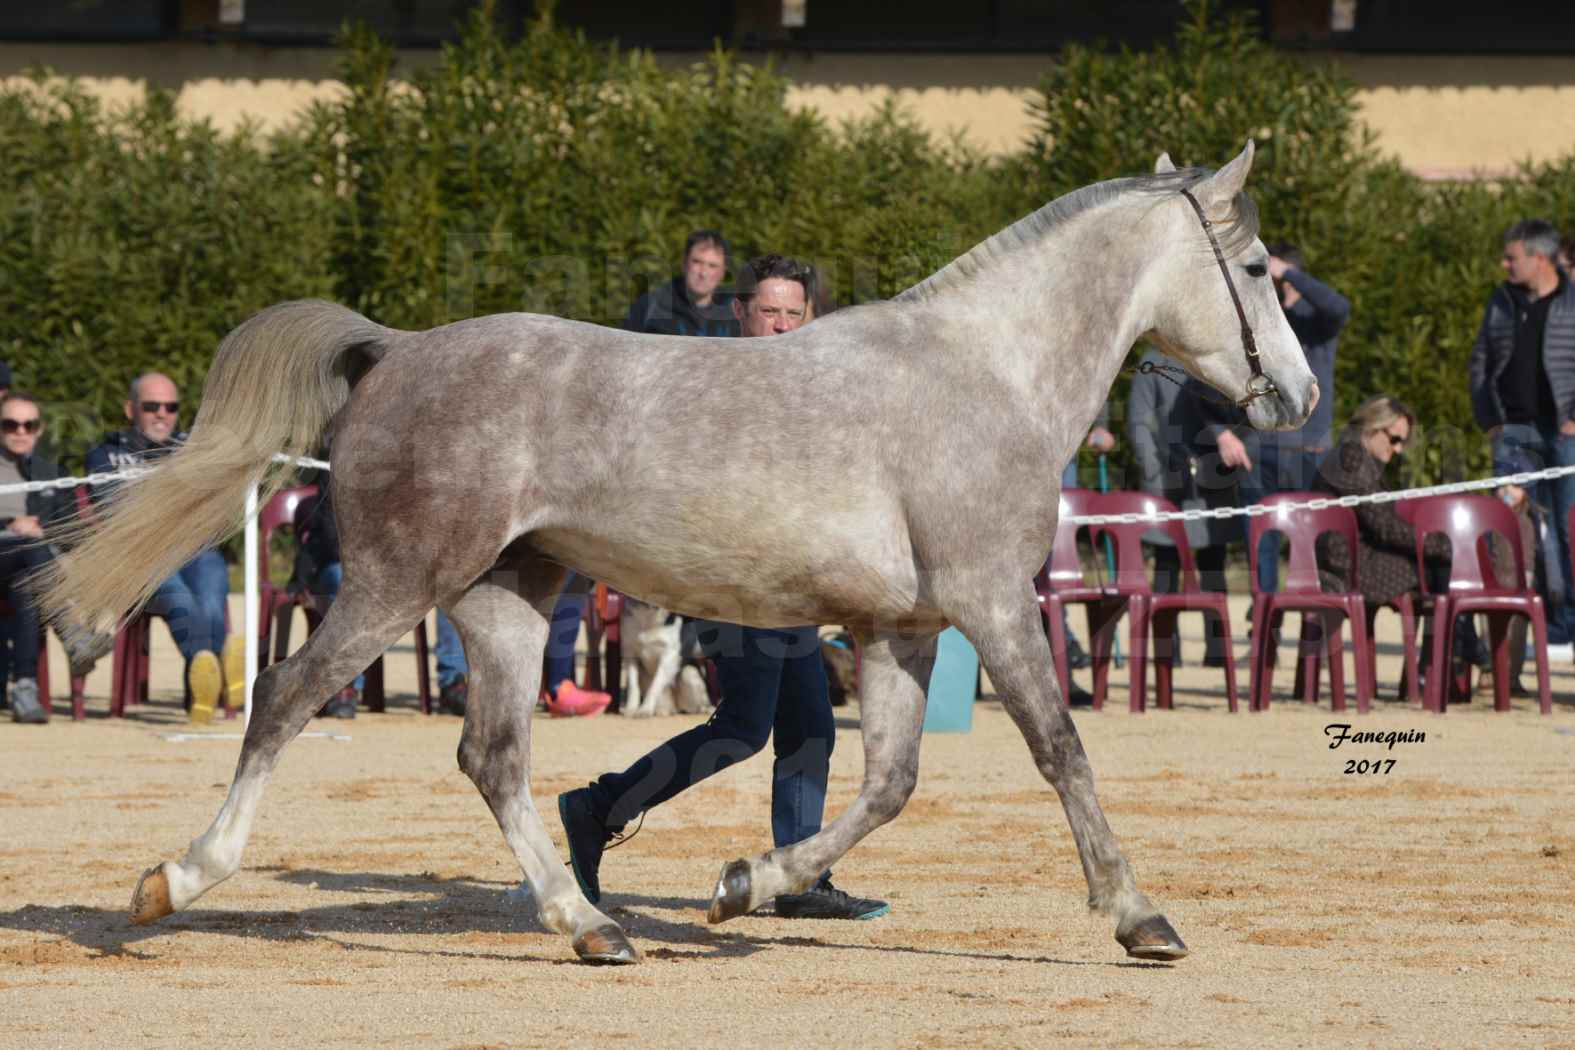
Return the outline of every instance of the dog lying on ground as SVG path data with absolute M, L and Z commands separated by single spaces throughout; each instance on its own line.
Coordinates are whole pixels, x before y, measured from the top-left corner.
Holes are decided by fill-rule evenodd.
M 685 653 L 681 619 L 658 607 L 625 596 L 621 631 L 626 687 L 621 711 L 625 716 L 635 717 L 708 713 L 713 709 L 701 671 L 686 659 L 699 653 Z

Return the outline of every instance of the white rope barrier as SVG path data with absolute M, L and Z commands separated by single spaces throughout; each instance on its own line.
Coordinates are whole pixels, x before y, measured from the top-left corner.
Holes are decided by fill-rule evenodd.
M 1292 509 L 1324 509 L 1330 507 L 1348 507 L 1492 489 L 1508 484 L 1523 486 L 1575 474 L 1575 464 L 1496 477 L 1355 496 L 1320 498 L 1283 506 Z M 245 505 L 244 546 L 244 640 L 245 668 L 244 719 L 249 724 L 259 655 L 256 649 L 260 584 L 257 573 L 259 492 L 255 484 L 248 489 Z M 1168 512 L 1065 516 L 1059 523 L 1074 526 L 1216 519 L 1263 516 L 1277 509 L 1260 503 L 1243 507 L 1228 507 Z M 79 485 L 98 485 L 138 478 L 157 467 L 139 466 L 112 472 L 0 486 L 0 494 L 74 488 Z M 327 461 L 276 454 L 272 461 L 327 471 L 332 469 Z

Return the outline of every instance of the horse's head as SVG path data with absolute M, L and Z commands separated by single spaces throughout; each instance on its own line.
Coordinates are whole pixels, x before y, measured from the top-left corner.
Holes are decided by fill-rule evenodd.
M 1167 248 L 1156 254 L 1154 274 L 1161 283 L 1150 338 L 1202 380 L 1245 407 L 1250 423 L 1258 429 L 1291 429 L 1306 421 L 1319 397 L 1318 385 L 1297 339 L 1286 320 L 1267 268 L 1268 253 L 1257 236 L 1254 207 L 1243 191 L 1255 152 L 1250 139 L 1242 152 L 1226 166 L 1185 187 L 1154 216 L 1165 227 Z M 1177 172 L 1166 153 L 1156 163 L 1157 175 Z M 1260 376 L 1254 369 L 1249 347 L 1255 342 Z

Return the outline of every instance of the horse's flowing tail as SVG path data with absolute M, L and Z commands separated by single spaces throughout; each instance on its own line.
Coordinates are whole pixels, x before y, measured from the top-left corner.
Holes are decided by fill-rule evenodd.
M 286 482 L 291 466 L 273 462 L 274 454 L 311 455 L 334 414 L 348 402 L 353 381 L 380 358 L 389 337 L 397 334 L 344 307 L 323 301 L 293 301 L 272 306 L 247 319 L 224 338 L 208 373 L 200 409 L 187 442 L 139 479 L 123 483 L 95 512 L 50 536 L 68 548 L 34 583 L 44 617 L 79 626 L 106 629 L 143 605 L 160 584 L 201 551 L 223 539 L 243 523 L 245 494 L 252 484 L 261 484 L 263 501 Z

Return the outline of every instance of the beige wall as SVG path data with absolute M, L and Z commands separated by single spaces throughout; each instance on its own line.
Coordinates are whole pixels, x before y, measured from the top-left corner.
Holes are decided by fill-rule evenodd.
M 1527 57 L 1499 58 L 1339 55 L 1336 59 L 1359 84 L 1363 117 L 1377 134 L 1380 147 L 1417 172 L 1444 178 L 1507 171 L 1519 160 L 1549 160 L 1575 151 L 1575 58 Z M 113 102 L 140 97 L 147 84 L 177 91 L 182 110 L 230 129 L 249 116 L 266 127 L 279 125 L 311 100 L 333 96 L 335 52 L 327 49 L 281 49 L 190 43 L 150 45 L 0 45 L 0 78 L 40 63 L 86 79 L 91 89 Z M 790 104 L 815 108 L 834 121 L 868 113 L 883 100 L 893 97 L 937 133 L 960 130 L 968 140 L 991 152 L 1007 152 L 1021 143 L 1031 128 L 1026 102 L 1048 60 L 1046 56 L 820 54 L 787 58 L 779 66 L 793 81 Z M 399 58 L 405 69 L 434 59 L 433 52 L 405 52 Z M 680 64 L 702 56 L 663 55 L 665 62 Z

